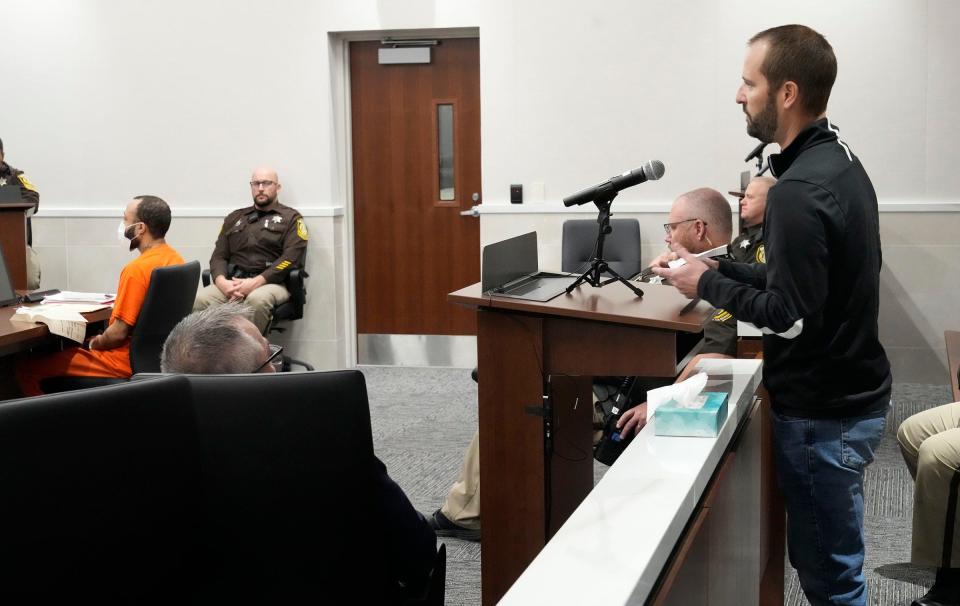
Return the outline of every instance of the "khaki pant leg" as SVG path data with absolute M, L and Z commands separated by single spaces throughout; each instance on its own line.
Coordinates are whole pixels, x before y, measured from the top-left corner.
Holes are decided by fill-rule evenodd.
M 471 529 L 480 529 L 480 483 L 479 460 L 479 432 L 477 430 L 466 452 L 459 478 L 450 490 L 440 512 L 450 520 L 460 526 Z
M 288 290 L 283 286 L 279 284 L 267 284 L 252 291 L 246 298 L 245 303 L 252 308 L 254 313 L 253 323 L 255 324 L 262 334 L 266 334 L 268 328 L 272 317 L 272 312 L 274 307 L 287 301 L 290 297 Z
M 35 290 L 40 288 L 41 274 L 41 270 L 39 256 L 32 247 L 27 246 L 26 251 L 26 266 L 27 290 Z
M 227 299 L 216 285 L 212 284 L 199 290 L 196 296 L 193 308 L 193 311 L 199 311 L 207 308 L 211 306 L 226 303 Z
M 952 403 L 921 412 L 908 418 L 901 426 L 898 432 L 898 441 L 908 466 L 916 481 L 914 501 L 912 551 L 912 563 L 922 566 L 942 566 L 944 556 L 944 537 L 947 525 L 947 509 L 951 498 L 952 482 L 960 464 L 960 403 Z M 954 519 L 951 551 L 950 567 L 960 567 L 960 520 Z

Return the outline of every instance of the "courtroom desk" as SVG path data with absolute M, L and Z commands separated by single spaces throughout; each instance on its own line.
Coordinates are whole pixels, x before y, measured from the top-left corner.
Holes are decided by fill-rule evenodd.
M 481 580 L 483 605 L 496 603 L 593 488 L 592 427 L 592 376 L 638 376 L 672 378 L 700 348 L 702 325 L 711 310 L 706 303 L 688 301 L 671 286 L 642 284 L 645 296 L 640 298 L 619 282 L 598 289 L 587 285 L 543 303 L 483 295 L 479 283 L 448 295 L 451 301 L 476 308 L 478 320 L 479 422 L 482 526 Z
M 507 606 L 603 604 L 734 604 L 741 606 L 762 603 L 759 588 L 766 561 L 783 560 L 782 542 L 779 554 L 766 549 L 763 479 L 763 408 L 768 404 L 754 399 L 761 380 L 761 361 L 705 359 L 697 365 L 711 376 L 707 389 L 729 391 L 728 417 L 717 438 L 670 437 L 654 436 L 656 419 L 650 421 L 500 601 Z M 782 567 L 779 599 L 782 604 Z
M 11 320 L 18 306 L 0 307 L 0 356 L 5 356 L 22 351 L 26 351 L 43 344 L 51 342 L 56 338 L 49 331 L 47 326 L 39 323 L 15 322 Z M 113 309 L 109 307 L 105 309 L 83 314 L 91 324 L 108 320 Z

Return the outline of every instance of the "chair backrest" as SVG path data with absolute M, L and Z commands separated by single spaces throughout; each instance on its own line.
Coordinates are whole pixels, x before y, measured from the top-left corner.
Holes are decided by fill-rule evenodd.
M 162 346 L 172 329 L 178 322 L 191 313 L 196 295 L 201 269 L 198 261 L 193 261 L 188 263 L 155 268 L 152 272 L 149 286 L 131 337 L 130 356 L 131 367 L 134 373 L 143 372 L 159 372 Z
M 188 375 L 202 451 L 205 508 L 209 522 L 205 542 L 217 567 L 209 571 L 207 593 L 212 597 L 236 594 L 237 599 L 274 603 L 298 601 L 309 595 L 323 604 L 345 588 L 354 587 L 370 603 L 389 603 L 384 598 L 397 588 L 382 577 L 390 564 L 383 553 L 392 529 L 386 525 L 388 517 L 378 510 L 385 496 L 375 483 L 381 464 L 374 454 L 367 394 L 363 375 L 356 371 L 229 375 Z M 245 586 L 237 586 L 236 578 L 247 578 Z
M 427 527 L 375 457 L 364 377 L 357 370 L 255 375 L 173 375 L 153 377 L 119 385 L 13 401 L 0 405 L 0 597 L 28 594 L 34 599 L 63 592 L 76 599 L 93 594 L 109 603 L 179 602 L 300 603 L 395 603 L 400 589 L 391 574 L 413 561 L 433 563 L 436 541 L 428 529 L 413 546 L 398 540 L 410 526 Z M 389 507 L 400 499 L 406 505 L 398 510 Z M 337 599 L 349 591 L 357 600 Z
M 0 403 L 0 603 L 39 603 L 84 601 L 81 596 L 95 596 L 100 603 L 141 603 L 166 598 L 179 602 L 197 569 L 198 529 L 201 524 L 200 451 L 186 378 L 166 377 L 159 380 L 64 393 Z
M 604 258 L 612 269 L 625 278 L 630 278 L 644 269 L 641 260 L 641 237 L 638 219 L 611 219 L 612 232 L 606 236 L 604 244 Z M 562 272 L 583 272 L 588 268 L 594 252 L 598 233 L 598 225 L 596 220 L 568 220 L 563 223 L 562 246 Z

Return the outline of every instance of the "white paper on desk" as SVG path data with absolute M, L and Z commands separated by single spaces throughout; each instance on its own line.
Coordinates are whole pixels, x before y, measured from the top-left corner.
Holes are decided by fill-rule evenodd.
M 18 308 L 12 317 L 10 321 L 41 323 L 47 325 L 51 333 L 71 340 L 78 343 L 82 343 L 86 334 L 87 320 L 80 314 L 103 309 L 105 305 L 93 304 L 43 304 L 34 306 Z
M 68 303 L 72 302 L 81 303 L 89 303 L 106 304 L 115 301 L 115 296 L 111 294 L 70 291 L 62 291 L 59 293 L 49 295 L 44 298 L 43 303 Z
M 686 406 L 695 407 L 696 400 L 706 385 L 709 376 L 704 372 L 700 372 L 681 382 L 648 391 L 647 396 L 647 419 L 653 419 L 656 408 L 671 401 L 675 401 L 681 407 Z

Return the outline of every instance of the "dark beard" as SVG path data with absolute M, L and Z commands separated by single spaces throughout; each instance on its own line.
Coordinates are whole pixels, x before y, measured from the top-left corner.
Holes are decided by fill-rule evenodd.
M 747 134 L 765 143 L 773 143 L 777 128 L 777 114 L 776 107 L 772 94 L 768 99 L 767 103 L 754 119 L 747 114 Z M 744 111 L 746 115 L 746 110 L 744 105 Z
M 256 207 L 260 208 L 264 208 L 270 205 L 278 198 L 275 196 L 271 198 L 269 196 L 266 201 L 261 203 L 256 199 L 255 195 L 253 200 Z

